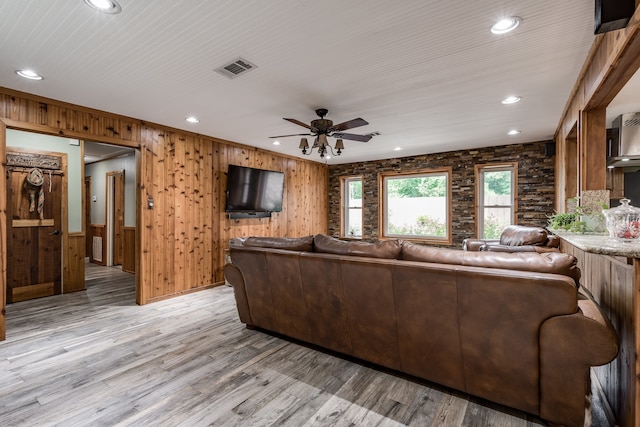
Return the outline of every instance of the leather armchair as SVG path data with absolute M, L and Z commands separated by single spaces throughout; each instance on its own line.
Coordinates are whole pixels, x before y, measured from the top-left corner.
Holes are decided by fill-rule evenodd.
M 515 225 L 510 225 L 503 230 L 500 239 L 465 239 L 463 242 L 463 249 L 469 251 L 519 252 L 540 252 L 558 251 L 560 240 L 557 236 L 551 234 L 545 229 L 541 227 L 530 227 Z

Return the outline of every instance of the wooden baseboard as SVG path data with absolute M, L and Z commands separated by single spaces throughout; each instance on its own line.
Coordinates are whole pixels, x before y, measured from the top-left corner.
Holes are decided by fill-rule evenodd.
M 47 282 L 43 283 L 25 286 L 21 286 L 16 288 L 12 288 L 12 302 L 18 302 L 36 298 L 50 296 L 54 295 L 54 282 Z
M 160 301 L 172 298 L 178 296 L 192 293 L 207 289 L 209 289 L 225 285 L 225 281 L 217 282 L 212 284 L 195 288 L 167 295 L 164 295 L 160 297 L 151 298 L 147 299 L 145 303 L 151 303 Z

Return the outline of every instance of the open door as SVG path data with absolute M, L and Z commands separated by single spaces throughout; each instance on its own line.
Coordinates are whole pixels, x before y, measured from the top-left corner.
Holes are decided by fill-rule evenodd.
M 6 184 L 8 222 L 7 227 L 7 302 L 11 303 L 63 293 L 62 292 L 62 159 L 55 156 L 32 154 L 22 152 L 16 153 L 7 151 Z

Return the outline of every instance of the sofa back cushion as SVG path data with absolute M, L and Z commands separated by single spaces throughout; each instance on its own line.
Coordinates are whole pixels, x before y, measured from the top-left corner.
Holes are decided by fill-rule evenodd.
M 290 238 L 284 237 L 280 238 L 276 237 L 249 237 L 244 240 L 244 246 L 253 247 L 258 247 L 299 251 L 305 251 L 309 252 L 313 250 L 313 242 L 314 236 L 313 235 L 297 238 Z
M 463 264 L 463 258 L 465 251 L 435 247 L 417 244 L 406 241 L 402 243 L 401 259 L 412 261 L 420 261 L 433 263 L 461 265 Z
M 319 234 L 314 237 L 314 243 L 315 251 L 325 253 L 375 258 L 394 259 L 399 259 L 402 248 L 401 242 L 397 240 L 379 241 L 374 243 L 355 241 L 345 241 L 323 234 Z
M 533 252 L 519 252 L 513 253 L 482 251 L 476 252 L 425 246 L 404 241 L 402 245 L 402 259 L 406 260 L 445 264 L 450 264 L 479 267 L 495 268 L 544 273 L 560 274 L 573 278 L 577 288 L 581 275 L 575 256 L 558 252 L 537 253 Z
M 510 225 L 505 228 L 501 235 L 500 240 L 501 245 L 513 246 L 534 245 L 543 245 L 546 243 L 548 234 L 544 228 L 538 227 L 530 227 L 515 225 Z

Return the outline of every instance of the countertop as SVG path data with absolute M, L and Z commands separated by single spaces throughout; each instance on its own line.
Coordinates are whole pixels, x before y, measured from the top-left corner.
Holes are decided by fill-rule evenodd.
M 621 256 L 631 258 L 640 258 L 640 242 L 617 242 L 609 239 L 608 234 L 594 234 L 584 233 L 586 234 L 573 233 L 560 230 L 549 230 L 576 247 L 586 252 L 614 256 Z

